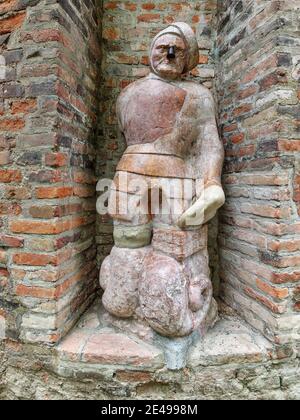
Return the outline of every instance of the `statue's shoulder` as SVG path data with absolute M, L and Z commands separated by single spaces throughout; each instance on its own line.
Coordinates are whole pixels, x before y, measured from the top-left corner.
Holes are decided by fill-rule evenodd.
M 198 83 L 191 81 L 184 81 L 180 82 L 180 87 L 186 90 L 188 94 L 194 97 L 194 98 L 203 99 L 207 99 L 211 101 L 214 101 L 213 96 L 210 90 L 206 87 Z
M 117 102 L 117 112 L 120 113 L 121 111 L 131 99 L 135 97 L 140 90 L 144 88 L 143 87 L 147 82 L 147 77 L 138 80 L 131 83 L 126 87 L 122 90 L 118 97 Z
M 144 78 L 138 80 L 131 83 L 122 90 L 119 96 L 119 99 L 125 98 L 131 95 L 136 93 L 139 89 L 140 90 L 146 83 L 147 85 L 148 77 L 144 77 Z

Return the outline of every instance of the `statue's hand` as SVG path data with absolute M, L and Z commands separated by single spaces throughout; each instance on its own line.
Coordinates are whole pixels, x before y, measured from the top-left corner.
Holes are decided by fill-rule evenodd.
M 181 216 L 177 223 L 179 227 L 183 228 L 191 226 L 199 226 L 203 225 L 213 218 L 216 214 L 217 210 L 225 203 L 225 195 L 223 190 L 220 186 L 214 185 L 205 189 L 198 200 Z

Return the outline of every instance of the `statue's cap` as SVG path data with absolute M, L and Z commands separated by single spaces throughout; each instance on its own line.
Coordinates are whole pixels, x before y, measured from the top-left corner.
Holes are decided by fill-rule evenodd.
M 152 42 L 151 46 L 150 53 L 151 54 L 153 47 L 156 41 L 162 36 L 168 34 L 173 34 L 181 37 L 184 41 L 188 50 L 187 62 L 184 69 L 184 73 L 188 72 L 197 66 L 199 61 L 199 49 L 198 44 L 195 33 L 189 25 L 183 22 L 175 22 L 170 25 L 156 35 Z

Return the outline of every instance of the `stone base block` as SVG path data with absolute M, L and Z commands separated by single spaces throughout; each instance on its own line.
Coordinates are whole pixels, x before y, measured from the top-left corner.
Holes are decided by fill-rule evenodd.
M 253 330 L 236 316 L 221 315 L 220 319 L 212 329 L 207 333 L 203 339 L 196 337 L 173 339 L 162 337 L 152 332 L 151 328 L 137 321 L 119 320 L 106 313 L 103 309 L 99 312 L 101 302 L 97 300 L 93 307 L 88 311 L 79 323 L 57 348 L 58 363 L 57 367 L 58 373 L 64 376 L 72 376 L 75 372 L 85 375 L 100 373 L 104 369 L 116 370 L 151 371 L 168 368 L 172 370 L 180 369 L 186 365 L 188 369 L 200 366 L 214 366 L 233 362 L 242 364 L 251 362 L 256 363 L 270 360 L 273 345 Z

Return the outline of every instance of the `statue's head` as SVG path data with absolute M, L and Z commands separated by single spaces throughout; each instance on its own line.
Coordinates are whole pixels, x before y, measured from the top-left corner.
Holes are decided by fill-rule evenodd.
M 181 22 L 176 22 L 159 33 L 154 39 L 151 45 L 150 56 L 151 70 L 157 75 L 166 79 L 174 80 L 180 78 L 182 74 L 186 73 L 196 67 L 199 61 L 199 50 L 196 37 L 192 29 L 188 24 Z

